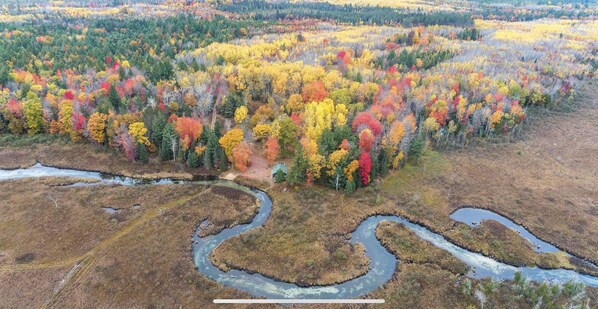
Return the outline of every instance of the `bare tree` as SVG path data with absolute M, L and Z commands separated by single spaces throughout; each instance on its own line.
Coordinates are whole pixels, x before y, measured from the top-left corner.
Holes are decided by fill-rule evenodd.
M 173 136 L 170 136 L 171 145 L 171 149 L 173 154 L 173 160 L 176 161 L 176 153 L 178 149 L 178 145 L 177 138 L 175 135 L 171 135 Z

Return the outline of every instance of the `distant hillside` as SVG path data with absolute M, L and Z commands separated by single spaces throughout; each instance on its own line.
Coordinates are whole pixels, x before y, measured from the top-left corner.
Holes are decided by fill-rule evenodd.
M 143 3 L 156 4 L 164 2 L 163 0 L 109 0 L 105 1 L 97 0 L 68 0 L 64 1 L 46 0 L 0 0 L 0 6 L 5 5 L 19 5 L 23 6 L 36 5 L 46 5 L 59 3 L 64 4 L 70 6 L 87 6 L 91 5 L 96 6 L 116 6 L 126 4 Z

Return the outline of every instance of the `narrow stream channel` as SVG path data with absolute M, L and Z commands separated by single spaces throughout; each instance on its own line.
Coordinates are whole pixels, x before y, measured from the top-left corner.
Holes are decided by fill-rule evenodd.
M 255 296 L 272 298 L 354 298 L 362 296 L 379 288 L 391 279 L 399 262 L 396 257 L 385 249 L 375 236 L 375 229 L 380 222 L 387 221 L 401 223 L 414 232 L 422 239 L 451 254 L 469 266 L 471 270 L 467 275 L 472 278 L 491 278 L 497 280 L 513 279 L 515 272 L 520 272 L 530 280 L 540 282 L 565 283 L 571 280 L 581 282 L 589 286 L 598 287 L 598 277 L 591 276 L 564 269 L 543 269 L 532 267 L 515 267 L 460 247 L 425 227 L 411 222 L 399 216 L 372 216 L 363 221 L 352 234 L 350 242 L 363 244 L 370 262 L 370 269 L 366 274 L 343 283 L 326 286 L 302 287 L 291 283 L 283 282 L 255 273 L 238 270 L 222 271 L 212 264 L 209 258 L 212 251 L 224 241 L 264 224 L 272 211 L 272 201 L 265 192 L 249 188 L 225 181 L 198 182 L 198 183 L 231 186 L 252 194 L 261 204 L 258 213 L 251 223 L 239 225 L 225 229 L 215 235 L 199 237 L 197 231 L 193 235 L 193 259 L 198 271 L 220 284 L 247 292 Z M 152 185 L 178 183 L 191 183 L 187 181 L 174 181 L 170 179 L 142 180 L 128 177 L 116 176 L 101 173 L 48 167 L 38 164 L 30 168 L 13 170 L 0 170 L 0 181 L 5 180 L 36 177 L 70 177 L 92 179 L 102 184 L 141 185 Z M 520 235 L 532 243 L 538 252 L 557 252 L 557 248 L 537 238 L 524 228 L 506 218 L 487 210 L 465 208 L 452 214 L 451 219 L 473 226 L 483 220 L 496 220 L 510 228 L 518 231 Z

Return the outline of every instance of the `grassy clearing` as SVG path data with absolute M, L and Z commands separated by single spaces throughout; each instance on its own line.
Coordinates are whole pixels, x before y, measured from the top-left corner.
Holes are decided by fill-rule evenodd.
M 258 210 L 254 198 L 235 189 L 194 185 L 71 187 L 62 186 L 73 181 L 67 179 L 41 178 L 0 182 L 0 252 L 0 307 L 35 307 L 49 302 L 57 307 L 98 307 L 136 307 L 140 304 L 173 307 L 183 304 L 189 308 L 202 299 L 212 299 L 222 295 L 241 296 L 237 292 L 221 288 L 195 271 L 191 259 L 191 236 L 198 223 L 207 218 L 210 223 L 207 232 L 214 233 L 226 227 L 250 221 Z M 64 290 L 57 288 L 70 269 L 77 263 L 82 264 L 74 276 L 65 284 Z M 102 207 L 119 208 L 116 214 L 107 214 Z M 158 284 L 152 289 L 148 289 L 145 284 Z M 93 295 L 86 295 L 88 288 L 92 289 Z M 181 292 L 175 296 L 173 290 Z M 122 298 L 113 298 L 115 294 Z
M 62 145 L 71 144 L 69 137 L 63 135 L 49 134 L 24 135 L 10 134 L 2 134 L 0 137 L 0 147 L 18 147 L 34 145 L 38 144 L 57 145 Z
M 55 287 L 64 277 L 68 271 L 68 267 L 61 267 L 57 268 L 43 269 L 14 272 L 0 272 L 0 308 L 29 308 L 41 305 L 45 302 L 47 298 L 53 291 Z
M 214 187 L 203 196 L 163 212 L 154 219 L 147 221 L 96 256 L 89 274 L 70 285 L 56 301 L 55 307 L 59 308 L 77 304 L 81 307 L 95 307 L 100 304 L 105 307 L 148 308 L 164 307 L 169 308 L 185 307 L 190 308 L 211 304 L 214 298 L 245 298 L 250 296 L 236 290 L 220 286 L 197 272 L 191 258 L 191 244 L 190 237 L 198 224 L 205 219 L 209 220 L 212 232 L 216 232 L 229 225 L 234 225 L 249 221 L 253 218 L 256 207 L 254 200 L 247 195 L 231 202 L 232 196 L 222 195 L 223 191 Z
M 462 275 L 467 273 L 468 267 L 449 253 L 440 249 L 425 241 L 422 241 L 417 235 L 402 224 L 387 222 L 383 222 L 376 228 L 376 236 L 387 249 L 398 257 L 400 263 L 425 264 L 436 266 L 455 274 Z
M 327 284 L 348 280 L 367 271 L 368 261 L 361 246 L 353 246 L 347 242 L 347 231 L 344 222 L 350 212 L 358 206 L 355 202 L 344 199 L 341 195 L 322 188 L 308 188 L 286 191 L 279 187 L 269 191 L 274 203 L 271 219 L 267 221 L 264 227 L 253 230 L 246 234 L 224 243 L 214 251 L 212 260 L 223 269 L 232 268 L 246 269 L 291 282 L 303 285 L 314 284 Z
M 78 256 L 86 252 L 107 237 L 150 210 L 169 201 L 183 196 L 196 194 L 206 189 L 199 186 L 158 186 L 149 191 L 143 187 L 106 186 L 100 189 L 96 187 L 69 187 L 59 186 L 65 182 L 60 179 L 23 179 L 14 181 L 0 182 L 0 198 L 3 202 L 0 208 L 0 248 L 4 261 L 3 266 L 14 264 L 42 264 Z M 122 209 L 113 214 L 106 213 L 102 207 L 109 207 Z M 134 210 L 135 204 L 141 207 Z

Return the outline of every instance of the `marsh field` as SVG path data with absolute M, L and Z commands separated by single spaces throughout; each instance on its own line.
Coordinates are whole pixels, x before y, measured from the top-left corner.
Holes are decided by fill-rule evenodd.
M 86 1 L 0 0 L 0 308 L 218 308 L 213 299 L 302 298 L 334 298 L 385 299 L 385 304 L 311 304 L 315 308 L 598 308 L 598 6 L 592 1 L 428 0 L 383 1 L 365 0 L 289 1 L 249 0 L 215 1 L 149 0 Z M 278 305 L 239 304 L 235 308 L 283 307 Z

